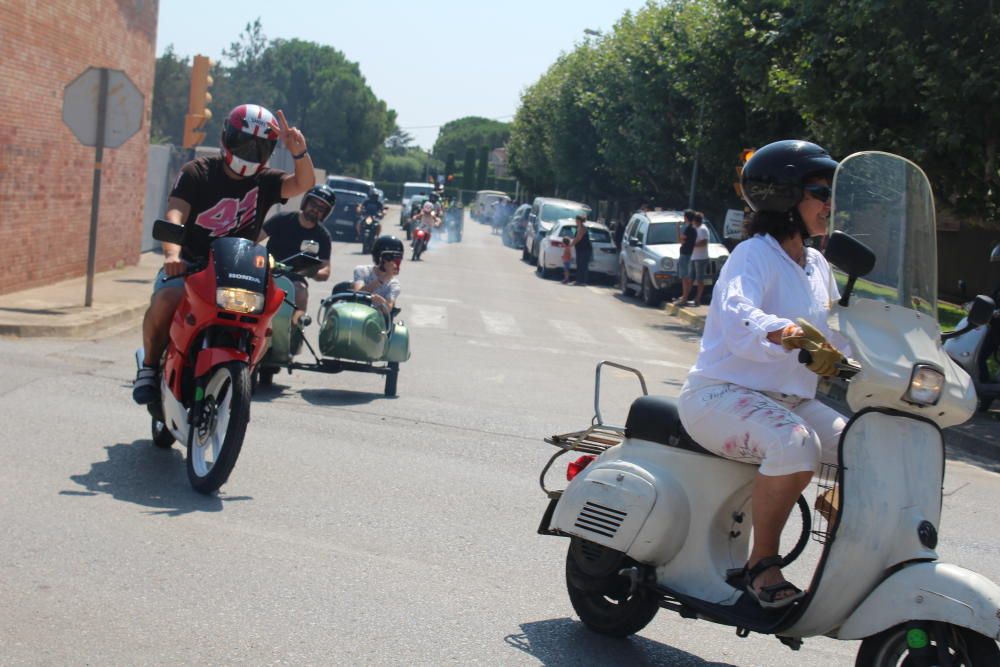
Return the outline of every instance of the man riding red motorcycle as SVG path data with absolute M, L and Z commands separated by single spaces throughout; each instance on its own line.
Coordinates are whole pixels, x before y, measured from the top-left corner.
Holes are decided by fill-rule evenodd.
M 182 244 L 163 243 L 164 264 L 157 277 L 151 302 L 143 321 L 144 358 L 134 383 L 133 398 L 139 404 L 155 403 L 159 397 L 158 371 L 161 357 L 168 341 L 170 322 L 184 294 L 183 277 L 189 266 L 207 258 L 211 240 L 231 235 L 256 241 L 265 215 L 272 205 L 304 192 L 315 184 L 315 175 L 304 137 L 297 128 L 289 127 L 281 110 L 275 115 L 259 105 L 245 104 L 232 109 L 225 122 L 221 137 L 221 152 L 219 156 L 198 158 L 183 166 L 171 192 L 165 217 L 168 221 L 184 228 Z M 291 174 L 264 167 L 279 139 L 284 142 L 295 161 L 295 173 Z

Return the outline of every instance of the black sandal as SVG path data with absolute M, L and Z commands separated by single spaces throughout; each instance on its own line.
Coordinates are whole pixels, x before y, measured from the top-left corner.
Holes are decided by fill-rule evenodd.
M 745 591 L 764 609 L 777 609 L 786 607 L 805 596 L 805 592 L 787 581 L 777 584 L 761 587 L 759 592 L 753 588 L 753 582 L 765 571 L 773 567 L 781 567 L 783 563 L 781 556 L 777 555 L 761 559 L 753 568 L 746 568 L 745 585 Z M 794 594 L 779 598 L 778 594 L 790 591 Z

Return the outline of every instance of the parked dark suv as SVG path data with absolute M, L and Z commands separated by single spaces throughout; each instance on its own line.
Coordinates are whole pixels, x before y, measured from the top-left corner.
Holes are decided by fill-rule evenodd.
M 361 192 L 350 190 L 335 189 L 336 201 L 334 208 L 323 223 L 333 239 L 343 241 L 357 241 L 357 236 L 355 226 L 359 217 L 357 206 L 368 198 Z

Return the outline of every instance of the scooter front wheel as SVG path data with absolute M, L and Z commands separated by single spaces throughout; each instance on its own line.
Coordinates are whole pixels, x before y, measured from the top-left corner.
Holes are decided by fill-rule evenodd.
M 604 635 L 622 638 L 637 633 L 652 621 L 660 607 L 652 594 L 645 587 L 630 591 L 631 583 L 628 578 L 618 575 L 619 564 L 612 565 L 611 569 L 615 575 L 596 578 L 585 573 L 575 560 L 574 549 L 586 553 L 595 550 L 607 551 L 605 547 L 587 542 L 577 546 L 571 542 L 566 564 L 566 582 L 571 604 L 583 623 L 591 630 Z M 622 568 L 634 562 L 624 558 L 620 564 Z M 601 553 L 594 557 L 599 560 L 605 560 L 605 554 Z
M 951 657 L 951 664 L 966 667 L 986 667 L 1000 664 L 1000 650 L 994 640 L 971 630 L 945 623 L 927 623 L 925 627 L 915 631 L 902 624 L 891 628 L 863 640 L 855 663 L 856 667 L 895 667 L 899 665 L 917 664 L 920 652 L 927 652 L 934 665 L 942 650 Z
M 196 424 L 190 437 L 187 452 L 187 470 L 189 481 L 194 489 L 200 493 L 207 494 L 215 492 L 226 482 L 234 467 L 240 452 L 249 420 L 251 398 L 249 369 L 244 362 L 234 361 L 217 366 L 210 372 L 201 404 L 201 414 L 196 416 Z

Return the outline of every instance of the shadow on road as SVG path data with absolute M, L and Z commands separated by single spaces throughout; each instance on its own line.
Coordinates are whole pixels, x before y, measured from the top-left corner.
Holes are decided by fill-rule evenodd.
M 385 397 L 383 393 L 349 391 L 334 389 L 303 389 L 300 393 L 304 400 L 313 405 L 326 406 L 351 406 L 368 404 L 376 400 L 386 398 L 391 401 L 393 399 Z
M 626 639 L 617 639 L 601 636 L 589 630 L 581 623 L 568 618 L 560 618 L 521 624 L 522 633 L 509 635 L 503 638 L 507 644 L 535 658 L 543 665 L 670 665 L 674 667 L 733 667 L 730 663 L 708 662 L 694 655 L 667 645 L 637 636 Z
M 189 485 L 184 457 L 177 445 L 170 449 L 158 449 L 148 440 L 143 439 L 127 444 L 121 443 L 105 447 L 108 456 L 107 460 L 93 463 L 88 473 L 70 476 L 71 480 L 88 491 L 62 490 L 59 495 L 88 496 L 107 494 L 118 500 L 152 508 L 149 513 L 156 515 L 179 516 L 193 512 L 219 512 L 225 502 L 252 499 L 247 496 L 204 496 L 194 491 Z

